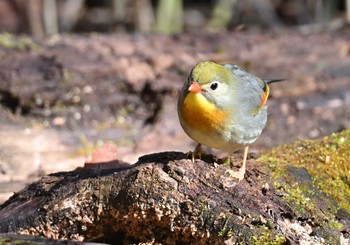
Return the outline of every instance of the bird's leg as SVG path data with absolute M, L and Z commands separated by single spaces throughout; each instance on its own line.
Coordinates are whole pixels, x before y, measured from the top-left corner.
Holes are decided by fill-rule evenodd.
M 193 163 L 194 161 L 196 156 L 198 156 L 199 159 L 201 159 L 203 151 L 202 150 L 201 144 L 198 143 L 196 146 L 194 151 L 192 152 L 191 153 L 191 159 Z
M 227 173 L 232 177 L 236 178 L 240 181 L 244 179 L 244 177 L 246 170 L 246 164 L 248 152 L 249 146 L 245 146 L 244 151 L 243 163 L 239 170 L 238 171 L 228 170 L 225 172 Z

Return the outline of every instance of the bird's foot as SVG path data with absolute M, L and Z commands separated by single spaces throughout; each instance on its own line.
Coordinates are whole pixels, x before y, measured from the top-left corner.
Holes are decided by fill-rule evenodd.
M 245 168 L 241 167 L 238 171 L 231 170 L 227 170 L 226 169 L 225 174 L 227 174 L 231 177 L 236 178 L 239 180 L 237 181 L 242 181 L 244 179 L 245 171 L 246 173 Z
M 248 152 L 249 146 L 245 146 L 243 159 L 243 163 L 239 170 L 238 171 L 234 171 L 230 169 L 231 170 L 226 170 L 225 173 L 228 173 L 231 177 L 236 178 L 240 181 L 241 181 L 245 178 L 244 177 L 246 170 L 246 165 Z
M 204 153 L 202 149 L 201 144 L 197 144 L 197 146 L 196 146 L 194 151 L 191 151 L 186 154 L 189 156 L 191 156 L 191 158 L 192 161 L 193 163 L 196 158 L 198 159 L 202 159 L 201 158 L 203 154 Z

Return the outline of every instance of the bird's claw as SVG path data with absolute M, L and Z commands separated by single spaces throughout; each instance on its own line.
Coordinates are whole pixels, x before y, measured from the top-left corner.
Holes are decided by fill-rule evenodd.
M 187 154 L 190 155 L 191 155 L 191 161 L 194 162 L 196 157 L 199 159 L 201 159 L 203 152 L 202 147 L 201 149 L 201 144 L 197 144 L 197 146 L 196 146 L 194 151 L 193 152 L 191 151 Z
M 237 171 L 230 170 L 226 170 L 225 173 L 229 173 L 227 174 L 234 178 L 237 178 L 239 182 L 243 180 L 246 170 L 246 164 L 248 152 L 249 146 L 245 146 L 243 159 L 243 163 L 239 170 Z
M 241 168 L 237 171 L 231 170 L 227 170 L 226 169 L 225 174 L 228 174 L 230 177 L 237 178 L 239 182 L 243 180 L 244 178 L 245 173 L 245 169 Z

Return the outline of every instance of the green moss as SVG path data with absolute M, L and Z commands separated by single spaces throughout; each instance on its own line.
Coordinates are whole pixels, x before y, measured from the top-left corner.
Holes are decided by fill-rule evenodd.
M 14 238 L 0 238 L 0 245 L 10 245 L 8 244 L 17 245 L 31 245 L 44 244 L 44 241 L 40 242 L 31 241 L 29 238 L 28 240 L 19 238 L 18 239 Z
M 337 211 L 343 209 L 350 214 L 350 164 L 350 130 L 346 130 L 340 133 L 335 133 L 322 139 L 314 140 L 305 140 L 282 146 L 271 149 L 263 153 L 259 160 L 268 164 L 277 193 L 285 199 L 291 205 L 298 216 L 308 219 L 311 225 L 317 226 L 320 224 L 328 229 L 327 235 L 332 234 L 331 230 L 342 230 L 342 224 L 337 222 L 336 215 Z M 329 238 L 334 240 L 334 237 Z
M 309 200 L 311 200 L 310 195 L 313 194 L 310 189 L 308 191 L 305 186 L 301 186 L 299 185 L 295 182 L 291 182 L 290 185 L 282 185 L 278 182 L 275 182 L 275 188 L 286 193 L 283 197 L 289 202 L 293 202 L 295 205 L 295 210 L 294 210 L 299 216 L 303 216 L 306 213 L 314 213 L 317 211 L 317 207 L 314 203 Z
M 40 49 L 40 46 L 33 42 L 29 37 L 23 36 L 18 36 L 8 33 L 5 32 L 5 33 L 0 34 L 0 46 L 10 49 L 17 49 L 22 51 L 27 50 L 36 50 Z
M 333 220 L 329 222 L 329 224 L 330 228 L 338 230 L 341 230 L 343 227 L 344 226 L 340 223 L 336 221 Z
M 230 158 L 228 157 L 224 159 L 223 160 L 223 165 L 227 166 L 231 166 Z
M 259 160 L 263 162 L 269 162 L 273 178 L 276 179 L 283 175 L 286 170 L 286 166 L 291 165 L 298 167 L 305 168 L 310 175 L 316 187 L 320 188 L 320 190 L 328 196 L 332 197 L 338 205 L 338 207 L 343 209 L 350 213 L 350 206 L 348 205 L 350 201 L 350 165 L 348 164 L 350 161 L 350 130 L 347 130 L 340 133 L 331 135 L 319 140 L 310 140 L 298 141 L 292 144 L 281 146 L 265 152 Z
M 266 231 L 259 235 L 258 237 L 256 236 L 253 237 L 251 242 L 255 245 L 276 245 L 285 244 L 286 240 L 285 236 L 281 234 L 274 234 L 270 232 L 272 231 Z
M 222 229 L 218 232 L 218 236 L 221 237 L 222 237 L 226 234 L 228 233 L 232 233 L 232 231 L 229 231 L 228 226 L 227 228 L 228 224 L 229 221 L 230 217 L 231 216 L 227 217 L 225 216 L 224 219 L 225 219 L 224 226 L 223 224 Z

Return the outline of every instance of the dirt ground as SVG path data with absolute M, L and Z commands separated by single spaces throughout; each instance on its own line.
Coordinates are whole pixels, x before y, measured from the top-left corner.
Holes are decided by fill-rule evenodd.
M 176 107 L 178 92 L 193 66 L 201 60 L 211 60 L 221 63 L 234 63 L 263 78 L 289 78 L 285 82 L 271 85 L 268 125 L 259 139 L 251 148 L 255 152 L 299 139 L 318 138 L 350 127 L 350 31 L 346 29 L 335 32 L 304 33 L 293 29 L 276 31 L 258 30 L 215 33 L 195 33 L 170 36 L 151 34 L 101 34 L 54 36 L 48 39 L 29 42 L 13 36 L 9 37 L 10 46 L 0 41 L 0 203 L 29 183 L 48 173 L 71 170 L 83 165 L 91 156 L 93 149 L 105 142 L 114 142 L 117 146 L 117 158 L 133 164 L 142 155 L 166 150 L 188 152 L 196 145 L 185 135 L 178 122 Z

